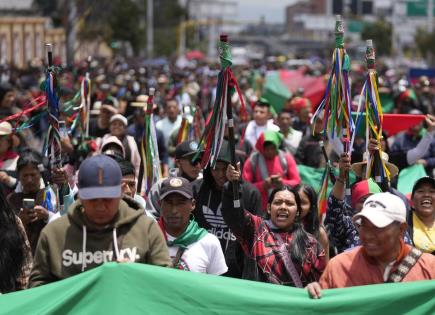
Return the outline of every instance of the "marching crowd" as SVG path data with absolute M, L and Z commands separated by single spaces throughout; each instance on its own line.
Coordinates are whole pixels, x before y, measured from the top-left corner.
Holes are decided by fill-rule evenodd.
M 76 70 L 60 73 L 60 119 L 66 123 L 61 131 L 62 167 L 52 167 L 41 151 L 49 122 L 40 109 L 8 119 L 28 107 L 27 101 L 40 95 L 38 85 L 44 73 L 38 72 L 19 73 L 3 69 L 0 88 L 0 281 L 0 294 L 42 285 L 70 277 L 110 261 L 144 263 L 190 271 L 306 288 L 312 298 L 320 298 L 322 289 L 347 287 L 380 283 L 435 279 L 435 147 L 434 86 L 428 78 L 422 77 L 412 84 L 386 70 L 380 73 L 380 83 L 394 98 L 393 112 L 401 114 L 425 114 L 425 120 L 392 137 L 385 134 L 380 142 L 357 137 L 351 157 L 331 141 L 326 146 L 328 161 L 323 153 L 323 121 L 321 117 L 310 125 L 310 118 L 316 106 L 300 90 L 287 100 L 281 112 L 276 113 L 274 103 L 261 95 L 265 75 L 274 65 L 261 66 L 254 70 L 235 69 L 247 108 L 248 118 L 241 114 L 239 98 L 235 95 L 231 100 L 235 115 L 237 166 L 231 165 L 229 142 L 226 134 L 216 164 L 201 168 L 198 140 L 216 95 L 217 72 L 212 66 L 198 65 L 192 69 L 178 70 L 169 66 L 147 67 L 132 66 L 120 61 L 92 67 L 88 64 L 77 65 Z M 161 173 L 163 178 L 154 184 L 146 196 L 140 186 L 141 146 L 149 87 L 156 87 L 153 110 Z M 93 74 L 89 135 L 85 137 L 72 127 L 75 112 L 69 102 L 86 70 Z M 301 181 L 298 165 L 322 168 L 331 162 L 337 170 L 324 215 L 319 214 L 317 189 Z M 368 155 L 380 149 L 384 152 L 382 158 L 391 175 L 391 181 L 382 185 L 366 175 Z M 396 190 L 399 171 L 420 163 L 427 175 L 416 180 L 409 196 Z M 184 119 L 192 124 L 189 140 L 179 141 L 178 135 Z M 357 175 L 349 194 L 347 190 L 349 171 Z M 360 83 L 356 77 L 353 86 L 358 87 Z M 234 196 L 234 184 L 240 196 Z M 240 198 L 240 207 L 233 202 Z

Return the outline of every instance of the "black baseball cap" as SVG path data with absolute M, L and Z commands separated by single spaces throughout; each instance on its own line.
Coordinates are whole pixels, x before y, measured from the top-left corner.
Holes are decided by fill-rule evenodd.
M 175 158 L 177 159 L 186 158 L 192 156 L 197 152 L 198 148 L 198 144 L 196 141 L 192 140 L 188 140 L 180 143 L 176 146 L 175 153 Z
M 170 194 L 175 193 L 179 194 L 189 199 L 192 199 L 193 197 L 192 187 L 191 184 L 186 178 L 182 177 L 169 177 L 162 182 L 160 190 L 160 200 L 164 200 L 163 199 Z
M 101 154 L 85 159 L 82 163 L 79 169 L 78 184 L 79 189 L 78 194 L 80 199 L 84 200 L 104 198 L 121 198 L 121 183 L 122 177 L 121 170 L 117 162 L 108 156 Z
M 435 179 L 431 177 L 427 176 L 423 177 L 422 177 L 416 181 L 413 187 L 411 196 L 414 196 L 415 191 L 422 185 L 426 183 L 430 184 L 433 187 L 435 187 Z

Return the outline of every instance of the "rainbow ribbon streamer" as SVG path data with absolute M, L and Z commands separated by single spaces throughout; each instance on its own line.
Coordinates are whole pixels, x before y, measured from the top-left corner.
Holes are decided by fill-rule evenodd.
M 327 164 L 323 175 L 322 178 L 322 184 L 318 193 L 318 198 L 317 203 L 319 218 L 326 213 L 327 208 L 328 186 L 330 178 L 330 168 L 329 164 Z
M 366 152 L 368 152 L 368 144 L 371 137 L 375 138 L 379 144 L 381 143 L 382 134 L 383 112 L 378 90 L 378 76 L 375 67 L 375 52 L 373 46 L 372 40 L 367 40 L 366 59 L 368 72 L 367 73 L 366 80 L 363 86 L 357 110 L 356 129 L 357 131 L 365 116 L 366 138 Z M 390 182 L 390 173 L 386 165 L 385 161 L 381 158 L 383 153 L 380 145 L 378 150 L 375 154 L 371 153 L 368 156 L 366 172 L 366 178 L 374 176 L 377 183 L 381 183 L 386 179 Z M 352 136 L 352 145 L 355 138 L 356 132 Z M 362 106 L 362 102 L 364 102 L 364 107 Z M 373 174 L 376 169 L 377 173 Z
M 144 134 L 142 138 L 140 151 L 141 155 L 141 164 L 140 179 L 138 185 L 138 191 L 142 191 L 142 177 L 144 180 L 144 195 L 147 196 L 153 184 L 159 181 L 161 177 L 160 160 L 158 150 L 157 139 L 152 110 L 153 106 L 154 88 L 150 88 L 149 95 L 147 102 L 147 108 L 144 125 Z
M 55 209 L 57 208 L 57 204 L 56 195 L 52 188 L 49 186 L 48 186 L 44 189 L 43 194 L 43 201 L 42 206 L 51 212 L 56 212 Z
M 193 119 L 192 124 L 187 117 L 183 114 L 181 125 L 178 132 L 177 139 L 177 144 L 178 144 L 184 141 L 191 140 L 199 139 L 201 135 L 201 131 L 203 124 L 201 114 L 198 107 L 194 108 L 195 107 L 190 107 L 191 113 L 193 110 Z
M 349 142 L 355 128 L 354 123 L 351 117 L 351 96 L 349 80 L 350 63 L 350 59 L 344 48 L 344 32 L 343 23 L 339 15 L 336 20 L 335 33 L 335 47 L 332 59 L 332 68 L 325 92 L 324 96 L 321 102 L 312 118 L 311 123 L 314 124 L 318 119 L 323 117 L 324 121 L 324 129 L 323 136 L 325 141 L 329 137 L 333 138 L 336 136 L 345 138 L 345 141 Z M 351 146 L 347 146 L 346 152 L 349 153 Z
M 204 132 L 199 140 L 198 150 L 193 159 L 195 160 L 200 156 L 201 152 L 204 152 L 201 161 L 201 166 L 205 169 L 209 164 L 214 167 L 223 142 L 225 126 L 227 119 L 228 89 L 232 91 L 236 90 L 238 94 L 241 104 L 241 112 L 244 116 L 246 109 L 243 98 L 236 79 L 231 69 L 232 60 L 229 43 L 220 41 L 219 46 L 221 69 L 218 75 L 218 79 L 216 97 L 211 115 L 207 121 Z
M 82 131 L 86 132 L 85 133 L 85 137 L 89 137 L 89 119 L 90 107 L 91 85 L 91 81 L 89 75 L 89 73 L 86 73 L 85 78 L 82 80 L 80 93 L 81 97 L 81 102 L 79 115 L 80 117 Z
M 55 76 L 55 72 L 54 67 L 48 71 L 46 80 L 45 85 L 45 89 L 47 101 L 47 110 L 49 126 L 46 139 L 44 146 L 44 151 L 45 155 L 49 158 L 50 163 L 52 167 L 61 167 L 61 146 L 59 130 L 59 116 L 60 112 L 59 105 L 59 99 L 56 92 L 57 87 L 57 81 Z

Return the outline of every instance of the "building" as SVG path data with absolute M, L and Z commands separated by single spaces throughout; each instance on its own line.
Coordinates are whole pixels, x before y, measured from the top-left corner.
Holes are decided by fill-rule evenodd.
M 31 62 L 36 59 L 42 59 L 45 55 L 45 43 L 51 43 L 53 46 L 53 56 L 64 60 L 65 56 L 65 34 L 63 29 L 55 28 L 49 28 L 49 18 L 41 17 L 32 17 L 24 16 L 20 17 L 12 16 L 0 17 L 0 62 L 10 64 L 20 68 L 25 68 Z
M 34 6 L 32 0 L 20 0 L 8 1 L 0 0 L 0 63 L 7 63 L 19 68 L 25 68 L 33 61 L 39 59 L 43 59 L 45 55 L 45 43 L 51 43 L 53 46 L 53 57 L 59 59 L 65 59 L 65 33 L 63 29 L 50 27 L 51 23 L 49 18 L 40 16 Z
M 335 20 L 335 15 L 339 14 L 344 17 L 346 32 L 346 37 L 353 42 L 357 42 L 361 40 L 360 35 L 365 23 L 370 23 L 380 18 L 383 18 L 392 24 L 393 33 L 392 37 L 395 51 L 400 55 L 402 47 L 415 47 L 415 35 L 418 30 L 422 28 L 430 32 L 433 31 L 433 18 L 435 15 L 435 0 L 357 0 L 300 0 L 286 8 L 286 28 L 289 36 L 296 39 L 329 40 L 333 37 L 333 31 Z

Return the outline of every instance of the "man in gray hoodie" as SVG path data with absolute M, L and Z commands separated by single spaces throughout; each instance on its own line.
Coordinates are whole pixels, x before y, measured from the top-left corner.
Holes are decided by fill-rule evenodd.
M 47 225 L 41 233 L 34 258 L 34 265 L 31 273 L 29 286 L 34 287 L 70 277 L 110 261 L 129 261 L 164 266 L 171 265 L 165 240 L 155 221 L 145 216 L 143 212 L 132 209 L 121 198 L 121 171 L 116 161 L 106 155 L 98 155 L 87 159 L 80 165 L 78 181 L 79 190 L 78 194 L 79 198 L 70 208 L 67 215 Z

